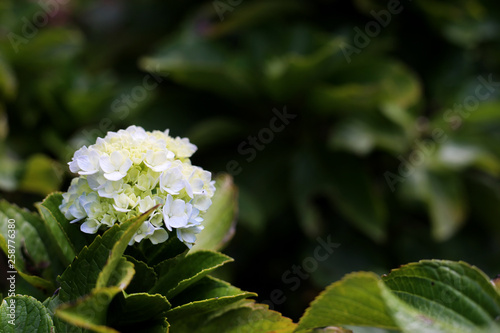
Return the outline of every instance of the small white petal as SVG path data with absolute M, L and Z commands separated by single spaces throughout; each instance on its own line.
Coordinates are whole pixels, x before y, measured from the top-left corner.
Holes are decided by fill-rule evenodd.
M 104 176 L 107 179 L 113 181 L 117 181 L 125 177 L 127 175 L 122 173 L 118 171 L 115 172 L 109 173 L 105 173 Z
M 97 221 L 93 219 L 89 219 L 80 226 L 81 231 L 85 233 L 91 234 L 95 234 L 98 230 L 100 226 L 100 225 Z
M 169 225 L 174 228 L 178 228 L 185 227 L 187 224 L 187 217 L 183 217 L 176 216 L 169 218 Z
M 167 231 L 165 229 L 161 228 L 157 228 L 154 232 L 149 238 L 150 240 L 153 244 L 157 244 L 165 242 L 169 237 L 169 235 Z

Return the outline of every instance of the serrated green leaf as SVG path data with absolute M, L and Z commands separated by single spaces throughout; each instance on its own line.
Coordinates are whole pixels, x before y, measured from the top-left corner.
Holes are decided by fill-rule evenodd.
M 51 297 L 46 299 L 43 303 L 46 307 L 50 314 L 53 320 L 56 332 L 75 333 L 82 333 L 83 329 L 70 324 L 59 317 L 55 316 L 55 311 L 62 303 L 59 298 L 59 294 L 56 294 Z
M 161 320 L 165 319 L 165 313 L 172 307 L 165 296 L 157 294 L 140 293 L 130 294 L 123 292 L 114 299 L 108 314 L 108 319 L 111 325 L 120 329 L 121 327 L 125 328 L 130 324 Z
M 237 205 L 237 190 L 230 175 L 224 174 L 216 178 L 216 191 L 212 199 L 212 204 L 207 212 L 204 216 L 203 224 L 204 228 L 197 236 L 196 242 L 189 252 L 188 255 L 200 250 L 219 250 L 227 244 L 234 234 L 238 206 Z
M 149 266 L 154 266 L 170 258 L 174 258 L 178 256 L 184 256 L 189 250 L 186 245 L 182 242 L 176 237 L 169 237 L 168 240 L 160 244 L 153 244 L 150 242 L 141 242 L 138 247 L 129 247 L 125 253 L 135 258 L 144 262 Z
M 66 302 L 75 300 L 90 293 L 95 287 L 100 288 L 107 287 L 114 271 L 119 263 L 128 243 L 132 237 L 153 210 L 149 211 L 137 217 L 131 219 L 119 225 L 117 224 L 106 231 L 102 236 L 98 235 L 92 243 L 88 247 L 84 247 L 70 266 L 65 271 L 60 278 L 61 289 L 59 294 L 61 301 Z
M 109 254 L 109 257 L 105 265 L 99 275 L 96 284 L 96 288 L 98 288 L 110 286 L 115 271 L 118 265 L 121 264 L 124 259 L 122 257 L 130 241 L 142 224 L 157 207 L 156 206 L 134 219 L 131 220 L 124 223 L 120 226 L 123 233 L 117 241 L 113 245 Z
M 211 312 L 233 303 L 249 297 L 254 297 L 258 295 L 250 292 L 245 292 L 240 289 L 235 287 L 224 281 L 208 276 L 206 276 L 175 297 L 174 305 L 178 305 L 166 313 L 171 326 L 175 328 L 176 322 L 186 320 L 193 314 L 199 315 Z
M 381 278 L 372 273 L 361 272 L 349 274 L 342 280 L 331 285 L 313 302 L 299 322 L 299 330 L 334 325 L 369 326 L 401 330 L 405 332 L 459 333 L 466 332 L 500 332 L 498 320 L 500 313 L 500 295 L 486 275 L 476 268 L 465 263 L 440 260 L 424 260 L 419 262 L 406 265 Z
M 87 243 L 84 235 L 77 224 L 71 224 L 65 217 L 60 210 L 59 207 L 62 201 L 62 193 L 52 193 L 45 198 L 42 202 L 36 205 L 39 212 L 43 219 L 45 226 L 50 232 L 51 241 L 56 245 L 59 251 L 59 256 L 64 262 L 65 266 L 69 265 L 72 262 L 76 255 Z
M 255 303 L 254 301 L 247 300 L 234 307 L 230 308 L 226 311 L 221 312 L 219 315 L 209 318 L 197 326 L 188 325 L 191 323 L 185 323 L 187 331 L 194 330 L 201 333 L 237 333 L 246 332 L 250 333 L 257 332 L 269 332 L 290 333 L 294 331 L 297 325 L 293 323 L 291 319 L 284 317 L 278 312 L 270 310 L 267 305 Z
M 101 333 L 119 333 L 116 330 L 105 325 L 106 320 L 107 308 L 115 295 L 121 290 L 116 287 L 110 287 L 108 288 L 102 288 L 97 290 L 91 294 L 83 297 L 73 302 L 64 304 L 57 308 L 55 312 L 55 315 L 69 323 L 75 326 L 95 331 Z
M 498 321 L 500 314 L 500 296 L 485 274 L 475 267 L 462 262 L 457 262 L 437 260 L 423 260 L 417 263 L 405 265 L 398 269 L 393 270 L 388 276 L 381 278 L 390 289 L 392 294 L 420 313 L 414 317 L 421 317 L 420 328 L 414 324 L 412 328 L 399 326 L 409 332 L 418 332 L 418 327 L 422 332 L 425 327 L 434 329 L 438 332 L 479 332 L 483 331 L 500 332 Z M 395 316 L 395 320 L 408 324 L 408 319 L 403 316 Z M 393 313 L 397 314 L 398 308 L 393 308 Z
M 135 274 L 131 282 L 128 286 L 126 290 L 127 294 L 139 293 L 151 289 L 157 281 L 157 277 L 156 273 L 153 269 L 143 262 L 138 260 L 133 257 L 126 255 L 125 258 L 134 265 Z
M 48 235 L 41 220 L 38 216 L 34 214 L 2 200 L 0 203 L 0 247 L 7 257 L 13 260 L 15 268 L 24 279 L 33 286 L 47 290 L 51 290 L 55 289 L 53 283 L 48 279 L 52 278 L 50 271 L 44 270 L 51 260 L 44 241 Z M 15 230 L 15 233 L 10 232 L 7 230 Z M 37 277 L 34 273 L 42 275 Z M 11 223 L 8 221 L 16 221 Z
M 185 257 L 177 259 L 178 258 L 171 259 L 159 265 L 155 268 L 159 277 L 157 283 L 150 291 L 150 293 L 158 293 L 163 295 L 170 299 L 182 291 L 190 285 L 194 283 L 224 264 L 232 261 L 233 259 L 221 253 L 209 251 L 199 251 Z
M 3 300 L 0 309 L 0 326 L 2 333 L 26 332 L 41 333 L 55 333 L 55 328 L 50 314 L 44 305 L 34 298 L 30 296 L 17 295 L 13 297 L 8 297 Z
M 93 289 L 90 295 L 83 296 L 75 301 L 66 303 L 58 307 L 55 312 L 55 315 L 76 326 L 92 330 L 103 333 L 118 332 L 107 326 L 107 316 L 108 308 L 115 295 L 126 288 L 132 279 L 134 272 L 133 264 L 122 257 L 114 265 L 114 269 L 107 281 L 106 286 Z
M 323 291 L 312 303 L 300 320 L 298 328 L 301 330 L 327 326 L 347 325 L 362 326 L 372 326 L 393 329 L 398 329 L 390 315 L 389 310 L 385 304 L 380 290 L 384 287 L 382 282 L 376 274 L 367 272 L 359 272 L 347 275 L 341 280 L 332 284 Z

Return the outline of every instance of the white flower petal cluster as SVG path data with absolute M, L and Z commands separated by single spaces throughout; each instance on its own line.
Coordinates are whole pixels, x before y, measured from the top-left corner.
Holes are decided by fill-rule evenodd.
M 130 245 L 148 238 L 154 245 L 166 241 L 174 230 L 177 237 L 190 248 L 196 240 L 196 236 L 203 228 L 203 214 L 210 207 L 215 188 L 211 173 L 191 164 L 189 158 L 198 149 L 185 138 L 170 138 L 168 130 L 148 132 L 137 126 L 131 126 L 124 130 L 109 133 L 103 138 L 98 138 L 96 143 L 88 147 L 84 146 L 75 153 L 69 165 L 71 172 L 78 173 L 79 177 L 73 179 L 68 191 L 63 194 L 63 201 L 59 208 L 72 223 L 81 222 L 80 230 L 91 235 L 101 229 L 105 229 L 141 214 L 160 204 L 144 223 L 131 240 Z

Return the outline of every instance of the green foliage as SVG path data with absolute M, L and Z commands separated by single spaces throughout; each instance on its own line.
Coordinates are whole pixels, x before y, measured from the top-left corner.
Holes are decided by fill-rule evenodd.
M 46 239 L 47 233 L 44 228 L 42 220 L 37 216 L 27 211 L 10 204 L 5 201 L 0 201 L 0 247 L 5 254 L 12 262 L 22 278 L 32 285 L 49 291 L 54 285 L 50 282 L 51 274 L 50 270 L 46 269 L 51 259 L 47 249 L 50 247 Z
M 44 201 L 37 205 L 40 214 L 43 218 L 46 228 L 51 231 L 49 234 L 54 236 L 51 240 L 58 248 L 58 253 L 65 265 L 69 265 L 78 252 L 86 245 L 86 240 L 84 236 L 77 225 L 71 225 L 58 208 L 62 201 L 62 195 L 59 193 L 55 193 L 48 196 Z
M 430 317 L 441 331 L 478 331 L 488 324 L 491 312 L 451 315 L 449 308 L 435 305 L 443 317 L 436 318 L 422 305 L 400 297 L 389 281 L 376 275 L 420 258 L 443 258 L 474 263 L 491 276 L 499 273 L 500 215 L 500 114 L 499 110 L 500 8 L 493 0 L 400 1 L 401 12 L 390 15 L 387 25 L 379 23 L 390 3 L 369 0 L 343 1 L 114 1 L 72 1 L 46 13 L 41 2 L 6 0 L 0 4 L 0 249 L 9 256 L 7 222 L 11 218 L 16 220 L 15 269 L 19 272 L 16 292 L 44 301 L 57 331 L 83 332 L 85 327 L 123 331 L 165 332 L 197 330 L 200 324 L 209 331 L 293 330 L 293 323 L 262 306 L 243 299 L 254 296 L 209 275 L 214 275 L 267 296 L 274 289 L 288 287 L 281 279 L 283 272 L 313 254 L 315 238 L 329 235 L 343 247 L 320 263 L 293 293 L 285 290 L 287 301 L 274 307 L 296 321 L 317 291 L 351 271 L 375 271 L 350 275 L 327 289 L 336 300 L 318 299 L 329 304 L 333 320 L 320 309 L 321 324 L 369 325 L 413 331 L 407 321 L 415 321 L 417 333 Z M 67 188 L 69 176 L 66 165 L 75 150 L 114 130 L 133 124 L 152 130 L 170 128 L 172 135 L 188 136 L 200 149 L 192 162 L 216 173 L 232 172 L 217 178 L 217 191 L 195 246 L 190 251 L 174 237 L 157 247 L 148 242 L 118 250 L 107 267 L 108 253 L 124 230 L 95 239 L 82 234 L 77 225 L 70 224 L 58 210 L 62 195 L 53 192 Z M 462 264 L 422 262 L 411 278 L 438 270 L 433 264 L 453 270 L 464 284 L 471 271 Z M 372 304 L 359 319 L 339 310 L 347 296 L 367 298 L 356 306 Z M 89 319 L 84 312 L 102 300 L 108 315 Z M 69 285 L 77 283 L 78 304 L 67 304 Z M 224 266 L 229 259 L 215 252 L 224 248 L 238 263 Z M 380 24 L 380 32 L 367 34 L 367 24 Z M 276 114 L 285 111 L 297 117 L 283 121 Z M 20 209 L 41 201 L 36 205 L 39 215 Z M 28 25 L 46 14 L 47 24 Z M 481 287 L 486 277 L 470 276 Z M 5 281 L 0 281 L 0 294 L 6 295 Z M 168 267 L 182 275 L 173 279 Z M 492 293 L 476 291 L 486 300 Z M 394 306 L 401 310 L 400 318 L 393 313 Z M 299 323 L 307 323 L 311 310 Z M 320 331 L 311 320 L 310 330 Z M 242 319 L 228 324 L 229 317 Z M 71 325 L 63 317 L 81 326 Z
M 352 273 L 340 281 L 329 286 L 311 305 L 299 322 L 298 330 L 333 325 L 368 326 L 401 330 L 405 332 L 500 332 L 498 317 L 500 313 L 500 292 L 480 270 L 463 262 L 457 262 L 433 260 L 424 260 L 417 263 L 408 264 L 380 278 L 376 274 L 366 272 Z
M 2 332 L 6 333 L 23 332 L 46 333 L 50 332 L 51 333 L 55 332 L 52 319 L 47 309 L 36 299 L 30 296 L 17 295 L 17 296 L 4 298 L 0 306 L 0 321 L 2 324 Z
M 157 257 L 161 254 L 162 262 L 150 266 L 151 260 L 142 261 L 125 253 L 133 236 L 154 209 L 107 230 L 101 235 L 95 236 L 89 245 L 84 245 L 87 239 L 76 232 L 58 209 L 61 201 L 61 194 L 53 193 L 37 206 L 41 215 L 30 213 L 4 201 L 0 203 L 2 217 L 1 242 L 2 251 L 7 255 L 11 252 L 15 268 L 26 281 L 45 292 L 45 300 L 43 304 L 30 296 L 17 296 L 4 298 L 0 311 L 2 323 L 9 323 L 10 302 L 16 302 L 11 315 L 17 326 L 4 326 L 13 330 L 19 327 L 37 327 L 38 332 L 136 332 L 163 332 L 169 329 L 182 332 L 187 322 L 191 325 L 205 321 L 212 315 L 221 314 L 256 294 L 242 291 L 226 282 L 207 276 L 214 270 L 231 261 L 230 257 L 217 252 L 199 249 L 186 256 L 187 248 L 182 244 L 183 250 L 173 239 L 151 253 L 152 248 L 143 245 L 126 252 L 135 253 L 139 257 L 152 253 Z M 223 181 L 215 201 L 215 212 L 227 221 L 218 226 L 213 222 L 215 241 L 209 240 L 204 247 L 223 245 L 234 226 L 235 202 L 235 189 L 229 176 L 220 176 Z M 28 260 L 31 265 L 39 265 L 41 261 L 53 262 L 56 268 L 64 270 L 56 282 L 50 273 L 46 280 L 39 276 L 26 273 Z M 27 242 L 26 248 L 10 246 L 7 239 L 16 238 L 15 244 Z M 9 224 L 14 224 L 16 229 L 15 237 L 11 236 Z M 36 253 L 37 257 L 28 257 L 29 251 Z M 22 290 L 26 294 L 31 294 L 30 290 Z M 52 272 L 48 269 L 42 273 L 47 274 Z M 71 257 L 78 248 L 79 253 Z M 58 246 L 47 246 L 54 243 Z

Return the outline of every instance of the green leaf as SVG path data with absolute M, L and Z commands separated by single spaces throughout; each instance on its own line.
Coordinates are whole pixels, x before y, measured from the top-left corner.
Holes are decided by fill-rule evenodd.
M 216 191 L 212 199 L 212 204 L 207 212 L 204 216 L 203 224 L 204 228 L 197 236 L 196 243 L 189 252 L 188 255 L 200 250 L 220 250 L 232 237 L 234 233 L 238 206 L 237 205 L 237 190 L 230 175 L 225 174 L 217 177 L 216 182 Z
M 143 262 L 138 260 L 133 257 L 126 255 L 125 258 L 134 265 L 135 274 L 131 282 L 128 286 L 126 290 L 128 294 L 139 293 L 151 289 L 157 281 L 157 277 L 156 273 L 153 269 Z
M 263 332 L 277 332 L 284 333 L 293 332 L 296 328 L 296 324 L 293 323 L 291 319 L 284 317 L 278 312 L 270 310 L 267 305 L 255 303 L 256 302 L 248 300 L 242 302 L 236 306 L 230 307 L 211 317 L 206 318 L 204 322 L 198 323 L 194 327 L 189 325 L 189 322 L 185 324 L 187 329 L 184 331 L 190 331 L 194 330 L 201 333 L 218 333 Z
M 476 268 L 465 263 L 440 260 L 423 260 L 417 263 L 411 263 L 393 271 L 388 275 L 381 278 L 372 273 L 361 272 L 349 274 L 342 280 L 331 285 L 319 296 L 314 300 L 299 322 L 299 329 L 307 329 L 335 325 L 369 326 L 401 330 L 405 332 L 500 332 L 498 321 L 500 313 L 500 295 L 486 275 Z
M 51 260 L 47 248 L 43 241 L 47 239 L 47 233 L 41 220 L 38 216 L 34 214 L 2 200 L 0 203 L 0 247 L 7 257 L 13 260 L 15 268 L 24 279 L 33 286 L 47 290 L 51 290 L 55 289 L 53 283 L 48 279 L 52 278 L 50 270 L 46 270 L 47 265 Z M 8 231 L 15 230 L 15 233 Z
M 58 247 L 59 255 L 64 262 L 65 266 L 69 265 L 73 260 L 78 252 L 87 244 L 84 234 L 80 230 L 79 225 L 70 223 L 62 213 L 59 208 L 59 206 L 62 202 L 62 193 L 53 193 L 45 198 L 43 202 L 36 205 L 40 214 L 42 217 L 46 227 L 50 232 L 51 241 Z
M 82 327 L 77 327 L 63 320 L 55 315 L 56 310 L 62 303 L 60 300 L 59 296 L 56 292 L 52 297 L 46 299 L 43 304 L 44 304 L 49 312 L 53 320 L 56 332 L 75 333 L 82 333 L 83 331 Z
M 323 291 L 312 303 L 300 320 L 298 329 L 307 329 L 319 327 L 341 325 L 370 326 L 393 329 L 397 329 L 397 325 L 395 324 L 385 303 L 380 290 L 384 287 L 382 282 L 376 274 L 367 272 L 359 272 L 347 275 L 341 280 L 332 284 Z
M 114 299 L 108 312 L 108 319 L 113 327 L 119 328 L 121 327 L 125 328 L 129 325 L 135 323 L 145 323 L 150 321 L 163 320 L 167 311 L 172 307 L 166 298 L 167 297 L 157 294 L 140 293 L 132 294 L 128 294 L 123 292 Z
M 113 332 L 118 332 L 107 326 L 107 316 L 108 308 L 115 295 L 126 288 L 132 279 L 134 272 L 133 264 L 122 257 L 114 265 L 114 270 L 107 281 L 107 285 L 102 287 L 93 289 L 90 295 L 83 296 L 75 301 L 63 304 L 56 309 L 55 315 L 76 326 L 104 333 Z
M 31 296 L 18 295 L 13 297 L 8 297 L 3 300 L 0 309 L 0 322 L 2 333 L 26 332 L 41 333 L 55 333 L 55 328 L 50 314 L 43 304 Z
M 498 316 L 500 316 L 500 295 L 485 274 L 475 267 L 462 262 L 458 262 L 435 260 L 423 260 L 417 263 L 408 264 L 392 271 L 388 276 L 381 278 L 395 296 L 419 312 L 420 322 L 420 331 L 424 331 L 424 327 L 440 328 L 446 332 L 479 332 L 484 329 L 490 332 L 500 332 L 500 326 L 498 326 Z M 393 315 L 396 320 L 405 324 L 409 321 L 397 315 L 398 309 L 393 307 Z M 413 328 L 407 328 L 407 332 L 418 332 L 417 326 Z
M 153 266 L 158 264 L 170 258 L 174 258 L 178 256 L 184 256 L 187 252 L 189 250 L 185 244 L 178 239 L 178 237 L 170 237 L 166 241 L 160 244 L 153 244 L 150 242 L 141 242 L 138 247 L 129 247 L 125 253 L 135 258 L 144 262 L 149 266 Z
M 167 316 L 171 325 L 175 328 L 176 322 L 186 320 L 193 314 L 199 315 L 211 312 L 233 303 L 249 297 L 254 297 L 258 295 L 250 292 L 245 292 L 240 289 L 233 286 L 226 282 L 209 276 L 206 276 L 191 286 L 180 294 L 176 296 L 173 304 L 181 304 L 168 311 Z
M 58 307 L 55 312 L 55 315 L 69 323 L 75 326 L 95 331 L 101 333 L 119 333 L 116 330 L 105 325 L 106 319 L 107 309 L 113 298 L 121 289 L 114 287 L 109 288 L 102 288 L 97 290 L 91 294 L 83 297 L 73 302 L 64 304 Z
M 185 257 L 169 259 L 155 268 L 159 277 L 157 283 L 150 291 L 150 293 L 159 293 L 170 299 L 192 284 L 199 280 L 217 268 L 233 260 L 229 257 L 220 253 L 209 251 L 199 251 Z
M 102 236 L 98 235 L 89 247 L 84 247 L 70 266 L 65 271 L 60 278 L 61 289 L 59 294 L 61 301 L 66 302 L 75 300 L 90 293 L 95 287 L 100 288 L 107 287 L 112 279 L 112 273 L 122 261 L 122 256 L 131 238 L 153 210 L 150 210 L 145 213 L 120 224 L 116 224 L 105 232 Z

